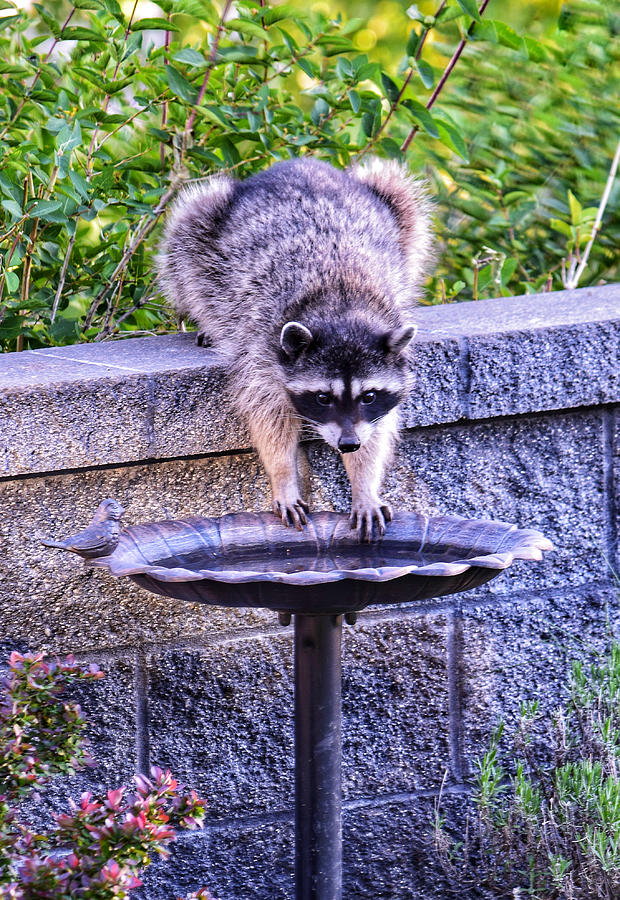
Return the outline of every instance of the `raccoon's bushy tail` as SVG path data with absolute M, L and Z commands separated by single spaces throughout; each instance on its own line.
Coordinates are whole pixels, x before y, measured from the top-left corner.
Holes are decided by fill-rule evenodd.
M 355 178 L 368 186 L 394 213 L 398 221 L 401 237 L 401 245 L 406 257 L 408 275 L 413 289 L 417 294 L 425 277 L 431 272 L 435 260 L 434 243 L 431 220 L 432 203 L 429 198 L 425 183 L 411 174 L 405 165 L 393 160 L 386 160 L 373 157 L 351 168 L 350 172 Z

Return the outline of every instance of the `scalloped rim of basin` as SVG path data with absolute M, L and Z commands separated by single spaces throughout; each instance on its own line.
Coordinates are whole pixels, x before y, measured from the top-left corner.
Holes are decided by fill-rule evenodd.
M 411 553 L 422 553 L 426 546 L 428 534 L 437 531 L 434 543 L 440 538 L 448 545 L 450 534 L 467 527 L 479 529 L 470 551 L 479 548 L 480 554 L 470 557 L 421 565 L 413 564 L 334 569 L 327 571 L 309 569 L 299 572 L 236 570 L 234 566 L 234 554 L 223 545 L 222 560 L 231 557 L 231 569 L 192 569 L 151 564 L 142 554 L 137 536 L 151 531 L 161 539 L 171 526 L 180 526 L 194 533 L 201 524 L 219 532 L 223 524 L 234 527 L 237 519 L 244 529 L 269 530 L 271 540 L 266 539 L 262 546 L 273 546 L 273 536 L 278 535 L 280 549 L 301 547 L 305 533 L 308 548 L 325 554 L 359 545 L 352 538 L 348 526 L 348 516 L 335 513 L 315 513 L 308 524 L 314 528 L 312 536 L 307 528 L 300 538 L 299 533 L 278 524 L 272 513 L 232 513 L 220 518 L 192 517 L 148 523 L 124 529 L 117 547 L 111 556 L 88 560 L 88 565 L 109 569 L 113 576 L 148 575 L 160 582 L 185 582 L 206 580 L 232 584 L 256 582 L 271 582 L 299 586 L 324 584 L 346 580 L 384 582 L 410 575 L 437 577 L 456 576 L 476 566 L 500 571 L 507 568 L 516 560 L 541 560 L 544 552 L 554 549 L 552 543 L 537 530 L 525 529 L 500 521 L 480 519 L 474 520 L 455 515 L 430 517 L 401 511 L 396 513 L 384 539 L 389 542 L 395 530 L 415 526 L 418 531 L 400 543 L 420 544 Z M 320 526 L 325 541 L 321 547 L 316 526 Z M 487 545 L 493 537 L 493 548 Z M 373 545 L 381 547 L 381 539 Z

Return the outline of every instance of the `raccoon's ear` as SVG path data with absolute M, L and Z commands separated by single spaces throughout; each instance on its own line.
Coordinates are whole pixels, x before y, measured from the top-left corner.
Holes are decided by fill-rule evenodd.
M 405 164 L 400 164 L 394 160 L 371 158 L 348 170 L 357 180 L 362 182 L 382 201 L 388 206 L 397 219 L 400 235 L 400 243 L 407 261 L 407 268 L 413 289 L 417 291 L 426 275 L 430 272 L 435 258 L 435 243 L 431 225 L 431 215 L 432 209 L 424 182 L 418 180 L 411 176 Z
M 417 332 L 417 326 L 412 325 L 401 328 L 388 333 L 386 336 L 386 344 L 389 352 L 395 355 L 401 354 L 409 344 Z
M 313 340 L 313 336 L 310 330 L 305 326 L 298 322 L 293 321 L 285 324 L 282 329 L 280 337 L 281 347 L 288 356 L 294 359 L 300 355 Z

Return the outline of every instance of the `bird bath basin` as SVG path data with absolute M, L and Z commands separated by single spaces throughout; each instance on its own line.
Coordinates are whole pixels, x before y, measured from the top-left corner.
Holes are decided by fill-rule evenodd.
M 516 560 L 538 560 L 553 546 L 540 532 L 490 520 L 469 520 L 456 516 L 427 517 L 413 512 L 397 512 L 382 539 L 362 545 L 348 526 L 348 516 L 327 512 L 315 513 L 302 533 L 284 527 L 272 513 L 232 514 L 217 518 L 190 517 L 138 525 L 119 530 L 118 522 L 123 509 L 109 499 L 101 504 L 90 529 L 54 546 L 80 553 L 89 565 L 108 569 L 113 576 L 127 576 L 146 589 L 162 596 L 227 607 L 263 607 L 278 612 L 284 625 L 294 617 L 295 691 L 295 754 L 296 900 L 338 900 L 341 896 L 341 651 L 342 619 L 353 623 L 356 612 L 371 604 L 383 605 L 424 600 L 474 588 L 496 577 Z M 117 511 L 106 532 L 106 508 Z

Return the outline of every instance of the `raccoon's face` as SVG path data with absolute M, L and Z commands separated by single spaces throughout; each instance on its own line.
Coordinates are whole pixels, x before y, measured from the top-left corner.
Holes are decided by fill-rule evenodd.
M 342 453 L 355 452 L 371 437 L 378 421 L 404 400 L 408 392 L 407 362 L 403 352 L 415 333 L 415 328 L 403 328 L 379 334 L 366 328 L 343 334 L 315 329 L 314 333 L 299 323 L 290 321 L 281 331 L 281 345 L 285 355 L 286 388 L 296 412 L 314 426 L 324 440 Z

